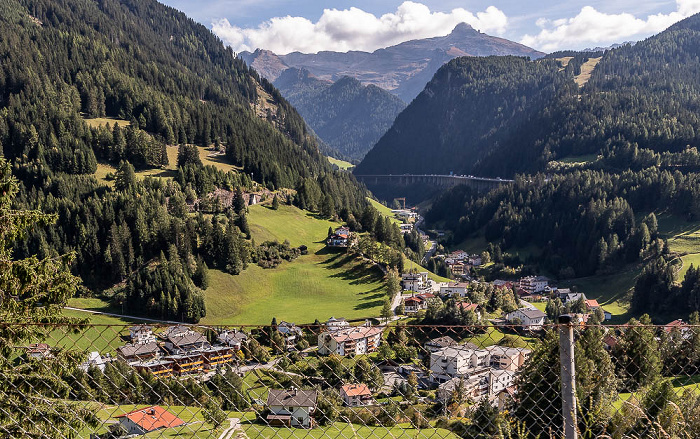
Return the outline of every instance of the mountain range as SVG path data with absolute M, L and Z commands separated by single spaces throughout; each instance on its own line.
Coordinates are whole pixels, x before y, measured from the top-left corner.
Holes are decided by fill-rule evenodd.
M 315 54 L 306 54 L 297 52 L 281 55 L 259 49 L 254 52 L 241 52 L 239 56 L 268 80 L 275 81 L 283 71 L 289 68 L 298 68 L 307 70 L 319 79 L 335 81 L 345 76 L 356 78 L 364 84 L 371 84 L 392 92 L 406 102 L 410 102 L 423 88 L 440 66 L 452 59 L 462 56 L 512 55 L 529 57 L 533 59 L 541 58 L 545 54 L 515 42 L 481 33 L 464 22 L 455 27 L 451 33 L 444 36 L 408 41 L 372 52 L 350 51 L 345 53 L 329 51 L 322 51 Z
M 398 114 L 406 104 L 394 95 L 374 85 L 363 85 L 359 80 L 349 77 L 344 77 L 334 82 L 318 79 L 305 69 L 290 68 L 282 72 L 274 84 L 296 109 L 315 132 L 328 146 L 338 153 L 338 158 L 354 161 L 360 161 L 391 125 Z
M 550 160 L 600 153 L 616 148 L 644 148 L 658 153 L 682 151 L 686 147 L 700 144 L 700 119 L 696 110 L 700 105 L 700 84 L 697 79 L 700 68 L 700 18 L 693 16 L 646 40 L 595 54 L 578 53 L 571 56 L 530 61 L 515 57 L 458 58 L 443 66 L 421 93 L 397 118 L 393 125 L 355 170 L 356 174 L 454 173 L 490 176 L 512 176 L 517 173 L 542 171 Z

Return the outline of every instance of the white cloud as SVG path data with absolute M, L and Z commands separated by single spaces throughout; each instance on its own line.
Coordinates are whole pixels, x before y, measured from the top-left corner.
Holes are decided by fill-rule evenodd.
M 222 40 L 236 51 L 264 48 L 279 54 L 284 54 L 294 51 L 313 53 L 324 50 L 341 51 L 358 50 L 371 51 L 409 40 L 446 35 L 459 23 L 464 22 L 483 32 L 501 34 L 505 31 L 508 21 L 506 15 L 496 7 L 490 6 L 484 10 L 475 14 L 462 8 L 457 8 L 447 12 L 433 12 L 425 5 L 411 1 L 405 1 L 392 13 L 388 13 L 378 17 L 355 7 L 343 10 L 333 9 L 325 9 L 317 22 L 313 22 L 303 17 L 275 17 L 254 28 L 242 28 L 233 25 L 225 18 L 212 23 L 212 29 Z
M 601 13 L 591 6 L 585 6 L 575 17 L 566 19 L 550 20 L 543 18 L 538 19 L 536 23 L 541 29 L 537 35 L 525 35 L 520 42 L 531 47 L 547 52 L 563 49 L 578 49 L 598 45 L 607 45 L 646 37 L 664 30 L 672 24 L 682 19 L 700 11 L 700 0 L 676 0 L 677 10 L 666 14 L 649 15 L 644 19 L 638 18 L 628 13 L 614 14 Z

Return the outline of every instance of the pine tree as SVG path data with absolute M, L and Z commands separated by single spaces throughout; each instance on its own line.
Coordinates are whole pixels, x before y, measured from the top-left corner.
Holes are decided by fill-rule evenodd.
M 63 317 L 61 311 L 67 300 L 75 293 L 79 280 L 70 273 L 68 268 L 74 257 L 70 254 L 43 260 L 34 257 L 18 260 L 12 258 L 12 244 L 34 227 L 47 225 L 55 221 L 55 217 L 36 211 L 19 211 L 11 209 L 12 201 L 18 190 L 18 186 L 11 173 L 9 163 L 0 159 L 0 217 L 4 218 L 0 227 L 0 321 L 10 325 L 0 327 L 0 373 L 5 383 L 0 392 L 0 424 L 4 433 L 9 437 L 26 437 L 69 436 L 86 424 L 95 427 L 98 421 L 93 411 L 86 409 L 84 405 L 65 402 L 71 390 L 67 382 L 51 368 L 37 367 L 35 363 L 15 360 L 23 357 L 24 352 L 14 347 L 26 345 L 37 339 L 45 339 L 54 327 L 30 326 L 12 326 L 28 323 L 42 322 L 57 325 L 76 323 L 75 319 Z M 58 360 L 70 364 L 72 356 L 55 351 Z
M 277 195 L 274 195 L 271 207 L 272 207 L 273 210 L 278 210 L 280 205 L 279 200 Z

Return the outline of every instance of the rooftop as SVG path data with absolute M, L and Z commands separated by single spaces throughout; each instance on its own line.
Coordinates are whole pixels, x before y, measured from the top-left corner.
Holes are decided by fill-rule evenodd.
M 315 407 L 317 398 L 317 392 L 314 390 L 309 390 L 293 389 L 289 390 L 281 389 L 270 389 L 268 394 L 267 403 L 268 406 L 283 406 L 306 407 Z
M 366 384 L 349 384 L 341 387 L 341 389 L 346 395 L 351 396 L 360 396 L 371 395 L 371 392 L 369 388 Z
M 136 410 L 122 415 L 116 416 L 116 418 L 127 418 L 148 432 L 161 428 L 170 428 L 180 426 L 186 423 L 183 420 L 159 406 L 154 406 Z

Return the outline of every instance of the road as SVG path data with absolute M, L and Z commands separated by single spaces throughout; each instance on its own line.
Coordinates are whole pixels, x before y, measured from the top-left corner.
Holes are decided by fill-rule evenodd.
M 88 310 L 79 308 L 65 306 L 64 309 L 101 315 L 131 320 L 152 322 L 166 324 L 182 324 L 182 322 L 162 320 L 134 316 L 118 314 L 92 310 Z
M 222 432 L 218 439 L 230 439 L 234 437 L 236 430 L 240 429 L 240 418 L 228 418 L 230 423 L 229 427 Z M 236 437 L 248 438 L 242 430 Z

